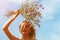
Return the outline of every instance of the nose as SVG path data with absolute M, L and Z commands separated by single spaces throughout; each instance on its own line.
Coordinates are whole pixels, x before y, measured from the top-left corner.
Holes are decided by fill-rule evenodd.
M 26 26 L 24 25 L 23 29 L 26 29 Z
M 23 28 L 25 29 L 27 27 L 24 26 Z

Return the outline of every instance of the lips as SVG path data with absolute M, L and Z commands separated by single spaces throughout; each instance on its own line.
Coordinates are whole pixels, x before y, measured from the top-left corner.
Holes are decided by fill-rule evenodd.
M 22 32 L 27 32 L 25 30 Z
M 23 34 L 27 33 L 27 31 L 22 31 Z

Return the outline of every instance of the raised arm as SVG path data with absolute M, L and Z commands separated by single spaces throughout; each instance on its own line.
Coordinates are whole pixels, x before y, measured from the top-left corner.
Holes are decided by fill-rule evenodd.
M 10 25 L 16 18 L 19 14 L 18 10 L 13 12 L 16 14 L 12 15 L 14 16 L 8 20 L 3 26 L 3 30 L 7 36 L 10 40 L 17 40 L 17 38 L 12 35 L 9 31 L 8 29 Z

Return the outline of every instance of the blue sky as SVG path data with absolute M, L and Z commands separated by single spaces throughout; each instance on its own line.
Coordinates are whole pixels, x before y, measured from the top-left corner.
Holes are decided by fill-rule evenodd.
M 42 16 L 41 23 L 41 27 L 39 28 L 40 27 L 36 27 L 36 39 L 41 40 L 60 40 L 60 0 L 39 0 L 43 5 L 44 9 L 45 10 L 41 9 Z M 0 40 L 8 40 L 7 36 L 5 35 L 2 29 L 2 27 L 7 20 L 9 20 L 9 18 L 7 18 L 3 15 L 5 14 L 7 9 L 10 9 L 15 10 L 19 8 L 22 2 L 25 2 L 27 0 L 21 1 L 23 0 L 0 0 Z M 19 25 L 17 25 L 25 19 L 20 15 L 19 15 L 14 22 L 10 25 L 9 29 L 11 33 L 17 37 L 21 37 L 21 33 L 20 35 L 18 29 L 19 27 Z M 30 1 L 31 1 L 32 0 L 30 0 Z M 17 20 L 18 20 L 18 21 L 17 22 Z

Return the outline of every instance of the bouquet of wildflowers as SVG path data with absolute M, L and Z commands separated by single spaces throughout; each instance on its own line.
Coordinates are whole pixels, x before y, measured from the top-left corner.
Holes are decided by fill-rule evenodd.
M 41 9 L 39 8 L 43 6 L 41 5 L 40 5 L 36 2 L 29 3 L 29 1 L 25 2 L 27 3 L 22 3 L 21 7 L 18 9 L 20 14 L 27 20 L 28 20 L 33 23 L 39 26 L 41 25 L 39 24 L 40 22 L 39 18 L 42 18 L 41 14 L 39 9 Z M 8 14 L 5 15 L 8 16 L 8 17 L 16 13 L 13 12 L 15 11 L 9 11 Z M 43 7 L 43 9 L 44 9 L 44 8 Z

